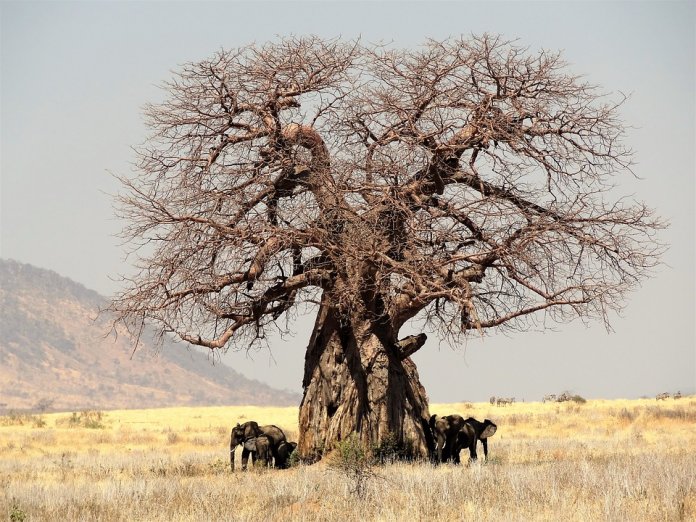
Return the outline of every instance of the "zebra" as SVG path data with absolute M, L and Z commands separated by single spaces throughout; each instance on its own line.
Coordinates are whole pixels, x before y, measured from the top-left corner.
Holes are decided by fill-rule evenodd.
M 568 392 L 564 392 L 556 399 L 558 403 L 559 402 L 564 402 L 571 401 L 572 399 L 572 395 Z
M 662 392 L 664 393 L 659 393 L 656 397 L 656 401 L 669 399 L 668 398 L 670 397 L 670 393 L 666 392 Z
M 550 402 L 556 402 L 557 400 L 557 396 L 554 394 L 548 394 L 550 395 L 545 395 L 542 400 L 543 403 Z

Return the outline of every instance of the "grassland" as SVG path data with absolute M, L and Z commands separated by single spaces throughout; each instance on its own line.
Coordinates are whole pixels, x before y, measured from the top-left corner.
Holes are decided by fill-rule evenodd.
M 102 414 L 60 413 L 32 416 L 0 417 L 0 518 L 12 520 L 389 520 L 696 520 L 696 397 L 677 400 L 589 401 L 584 404 L 517 403 L 503 408 L 481 403 L 432 405 L 431 412 L 441 414 L 456 413 L 495 420 L 500 429 L 490 441 L 490 461 L 460 466 L 398 463 L 376 467 L 361 500 L 351 494 L 351 478 L 327 466 L 325 462 L 283 470 L 258 469 L 230 474 L 228 460 L 228 433 L 234 423 L 252 419 L 281 426 L 292 440 L 297 438 L 297 409 L 291 408 L 225 407 L 111 411 Z

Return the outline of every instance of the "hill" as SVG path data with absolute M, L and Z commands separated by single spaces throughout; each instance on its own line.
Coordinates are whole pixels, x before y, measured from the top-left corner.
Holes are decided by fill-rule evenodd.
M 108 303 L 105 297 L 53 272 L 13 261 L 0 260 L 0 409 L 16 409 L 31 408 L 43 400 L 57 410 L 95 408 L 104 409 L 207 405 L 231 405 L 246 404 L 283 406 L 299 404 L 300 396 L 294 393 L 276 390 L 263 383 L 249 379 L 218 361 L 213 361 L 208 354 L 195 347 L 167 341 L 160 350 L 155 350 L 155 344 L 147 341 L 133 354 L 133 340 L 125 335 L 109 336 L 110 318 L 97 312 Z

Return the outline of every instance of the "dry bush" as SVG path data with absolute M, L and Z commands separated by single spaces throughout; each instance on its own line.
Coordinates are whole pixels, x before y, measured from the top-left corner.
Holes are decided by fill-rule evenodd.
M 0 416 L 0 426 L 10 426 L 30 424 L 36 427 L 42 427 L 46 424 L 42 416 L 10 410 L 6 415 Z
M 637 415 L 634 411 L 630 411 L 626 408 L 622 408 L 617 414 L 618 420 L 624 423 L 632 423 L 636 419 Z
M 656 420 L 665 419 L 674 419 L 689 422 L 696 422 L 696 409 L 693 405 L 689 406 L 678 405 L 670 407 L 658 406 L 650 406 L 645 409 L 645 416 Z
M 105 428 L 105 424 L 103 423 L 104 417 L 104 412 L 93 410 L 84 410 L 79 413 L 73 412 L 69 417 L 61 419 L 55 421 L 57 426 L 66 426 L 76 428 L 80 427 L 92 429 L 101 429 Z

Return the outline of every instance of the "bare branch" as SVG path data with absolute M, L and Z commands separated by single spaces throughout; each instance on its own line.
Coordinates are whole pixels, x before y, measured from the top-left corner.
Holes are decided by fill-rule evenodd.
M 330 303 L 338 317 L 365 319 L 406 358 L 419 348 L 420 337 L 398 341 L 398 333 L 404 322 L 420 314 L 446 337 L 494 328 L 524 328 L 539 316 L 563 321 L 571 317 L 608 319 L 610 312 L 621 308 L 627 294 L 655 267 L 664 248 L 655 237 L 664 224 L 645 204 L 615 197 L 618 176 L 631 173 L 631 153 L 622 143 L 624 131 L 618 115 L 624 100 L 607 95 L 570 73 L 557 53 L 531 52 L 498 36 L 428 42 L 420 49 L 406 50 L 297 37 L 220 53 L 207 60 L 186 65 L 164 86 L 169 99 L 145 110 L 152 133 L 139 152 L 139 177 L 124 181 L 118 209 L 127 224 L 123 234 L 140 254 L 140 272 L 111 306 L 119 321 L 135 329 L 150 321 L 162 335 L 172 331 L 185 341 L 215 349 L 258 343 L 282 316 L 292 317 L 303 303 Z

